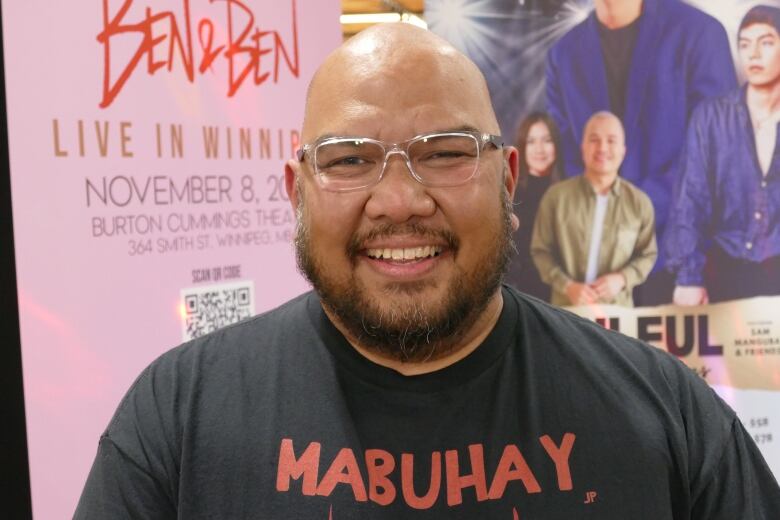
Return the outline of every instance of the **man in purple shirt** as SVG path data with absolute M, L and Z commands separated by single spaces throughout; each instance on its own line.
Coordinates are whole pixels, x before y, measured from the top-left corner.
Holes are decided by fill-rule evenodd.
M 780 8 L 757 5 L 745 15 L 738 32 L 738 46 L 741 65 L 748 82 L 745 86 L 722 97 L 705 102 L 696 110 L 689 125 L 682 174 L 676 187 L 666 244 L 667 266 L 677 275 L 673 301 L 679 305 L 695 305 L 754 296 L 780 294 L 780 160 L 778 156 L 778 123 L 780 119 Z

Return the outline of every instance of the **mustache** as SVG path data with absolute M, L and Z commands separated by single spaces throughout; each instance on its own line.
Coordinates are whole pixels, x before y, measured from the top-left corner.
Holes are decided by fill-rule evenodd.
M 372 240 L 400 235 L 431 239 L 444 241 L 449 249 L 456 251 L 459 247 L 460 242 L 457 236 L 451 231 L 433 228 L 417 222 L 412 223 L 396 224 L 387 223 L 377 226 L 366 232 L 353 234 L 347 246 L 347 253 L 349 257 L 353 259 L 357 257 L 361 250 L 365 249 L 363 245 L 367 242 Z

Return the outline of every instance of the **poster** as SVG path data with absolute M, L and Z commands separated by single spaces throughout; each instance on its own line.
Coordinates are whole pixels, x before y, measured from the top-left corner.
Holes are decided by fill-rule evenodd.
M 96 452 L 98 439 L 123 395 L 139 372 L 161 353 L 187 339 L 270 308 L 308 288 L 297 272 L 291 242 L 295 221 L 283 187 L 283 164 L 295 154 L 307 83 L 324 56 L 341 42 L 338 1 L 294 0 L 104 0 L 93 2 L 2 1 L 11 180 L 25 399 L 34 518 L 56 519 L 71 516 Z
M 644 240 L 645 249 L 628 249 L 633 255 L 595 276 L 620 272 L 639 307 L 631 308 L 631 294 L 624 294 L 626 307 L 598 304 L 573 307 L 576 312 L 674 353 L 709 383 L 735 409 L 775 473 L 780 476 L 780 359 L 777 340 L 780 315 L 780 170 L 773 137 L 763 138 L 757 107 L 747 107 L 744 92 L 759 84 L 778 83 L 778 77 L 753 77 L 765 71 L 762 52 L 754 49 L 753 33 L 737 31 L 744 16 L 757 5 L 780 8 L 778 0 L 626 0 L 618 3 L 599 0 L 487 0 L 479 2 L 428 0 L 425 14 L 429 27 L 474 60 L 486 77 L 504 140 L 520 148 L 520 181 L 515 203 L 521 226 L 515 236 L 519 252 L 510 269 L 507 281 L 534 295 L 568 307 L 563 288 L 570 281 L 591 285 L 594 275 L 586 267 L 625 249 L 621 236 L 638 244 L 648 218 L 637 224 L 616 208 L 614 197 L 602 214 L 603 229 L 592 224 L 596 217 L 572 204 L 558 204 L 552 212 L 542 198 L 586 172 L 584 126 L 592 115 L 604 109 L 615 113 L 623 126 L 625 147 L 618 173 L 652 201 L 657 252 Z M 546 171 L 534 172 L 529 150 L 542 140 L 531 131 L 538 122 L 547 129 Z M 536 239 L 546 230 L 559 241 L 540 262 Z M 744 281 L 765 268 L 770 274 L 765 284 L 749 289 Z M 729 119 L 727 140 L 717 132 L 716 116 L 722 121 L 744 108 L 741 116 Z M 602 250 L 588 248 L 592 236 L 599 236 Z M 650 259 L 640 270 L 636 261 L 643 250 Z M 777 127 L 778 113 L 764 119 Z M 734 296 L 733 289 L 760 296 Z M 571 263 L 573 249 L 581 260 Z M 591 189 L 578 200 L 592 197 Z

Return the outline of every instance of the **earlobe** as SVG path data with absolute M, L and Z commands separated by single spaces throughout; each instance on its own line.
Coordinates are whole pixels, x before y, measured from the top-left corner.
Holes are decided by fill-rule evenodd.
M 513 232 L 518 230 L 520 224 L 519 217 L 514 213 L 513 212 L 510 216 L 510 220 L 511 226 Z

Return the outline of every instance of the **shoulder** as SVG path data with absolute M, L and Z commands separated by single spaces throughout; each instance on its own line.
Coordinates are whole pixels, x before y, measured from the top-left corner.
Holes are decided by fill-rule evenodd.
M 728 36 L 725 29 L 719 20 L 707 13 L 681 0 L 658 0 L 657 12 L 667 30 L 664 33 L 678 35 L 673 39 L 684 42 L 684 46 L 692 51 L 707 54 L 714 53 L 729 52 Z
M 652 202 L 649 196 L 641 189 L 626 179 L 622 178 L 620 180 L 620 196 L 633 205 L 652 208 Z
M 281 367 L 298 362 L 305 364 L 307 358 L 300 353 L 306 349 L 314 351 L 312 344 L 318 335 L 307 310 L 314 293 L 306 293 L 268 312 L 218 330 L 169 350 L 157 358 L 139 375 L 126 394 L 108 428 L 107 434 L 127 415 L 131 417 L 153 412 L 173 420 L 184 403 L 198 401 L 203 394 L 217 395 L 235 386 L 237 377 L 251 373 L 251 377 L 259 381 L 270 378 Z
M 711 97 L 703 100 L 697 105 L 692 114 L 691 119 L 692 124 L 705 124 L 725 116 L 730 116 L 739 111 L 746 109 L 744 102 L 744 95 L 745 87 L 739 87 L 719 96 Z
M 190 362 L 195 358 L 205 356 L 209 358 L 227 358 L 262 349 L 267 352 L 270 347 L 291 336 L 304 334 L 308 327 L 302 327 L 309 322 L 307 307 L 314 295 L 310 291 L 285 303 L 278 307 L 249 319 L 227 326 L 181 345 L 160 356 L 152 365 Z
M 581 180 L 581 176 L 576 176 L 574 177 L 568 178 L 552 184 L 549 187 L 545 192 L 542 201 L 548 200 L 548 203 L 555 203 L 561 199 L 569 197 L 577 193 L 580 187 Z
M 622 359 L 640 369 L 667 362 L 665 353 L 645 343 L 617 332 L 607 329 L 595 322 L 584 318 L 568 310 L 542 301 L 513 289 L 512 293 L 518 302 L 519 313 L 529 334 L 533 331 L 538 338 L 544 337 L 550 340 L 547 348 L 553 345 L 558 354 L 585 362 L 585 365 L 596 365 L 602 363 L 609 358 Z
M 572 49 L 578 49 L 583 38 L 587 38 L 595 35 L 595 24 L 593 18 L 596 16 L 592 10 L 587 18 L 572 28 L 567 32 L 556 42 L 551 47 L 548 54 L 549 59 L 557 60 L 571 54 Z
M 730 423 L 736 414 L 724 404 L 704 381 L 678 359 L 667 352 L 639 340 L 605 328 L 592 321 L 513 290 L 512 293 L 518 302 L 519 318 L 528 336 L 535 339 L 536 346 L 545 358 L 545 363 L 555 363 L 557 378 L 568 380 L 576 379 L 589 382 L 592 391 L 624 392 L 623 398 L 637 400 L 671 410 L 677 410 L 673 414 L 681 417 L 692 414 L 711 413 L 719 417 L 718 426 L 721 434 L 726 436 Z M 701 408 L 694 412 L 697 405 Z
M 681 24 L 697 24 L 689 26 L 689 29 L 708 30 L 716 29 L 725 31 L 719 21 L 711 15 L 686 2 L 679 0 L 653 0 L 656 4 L 656 11 L 659 17 L 663 18 L 670 23 Z

